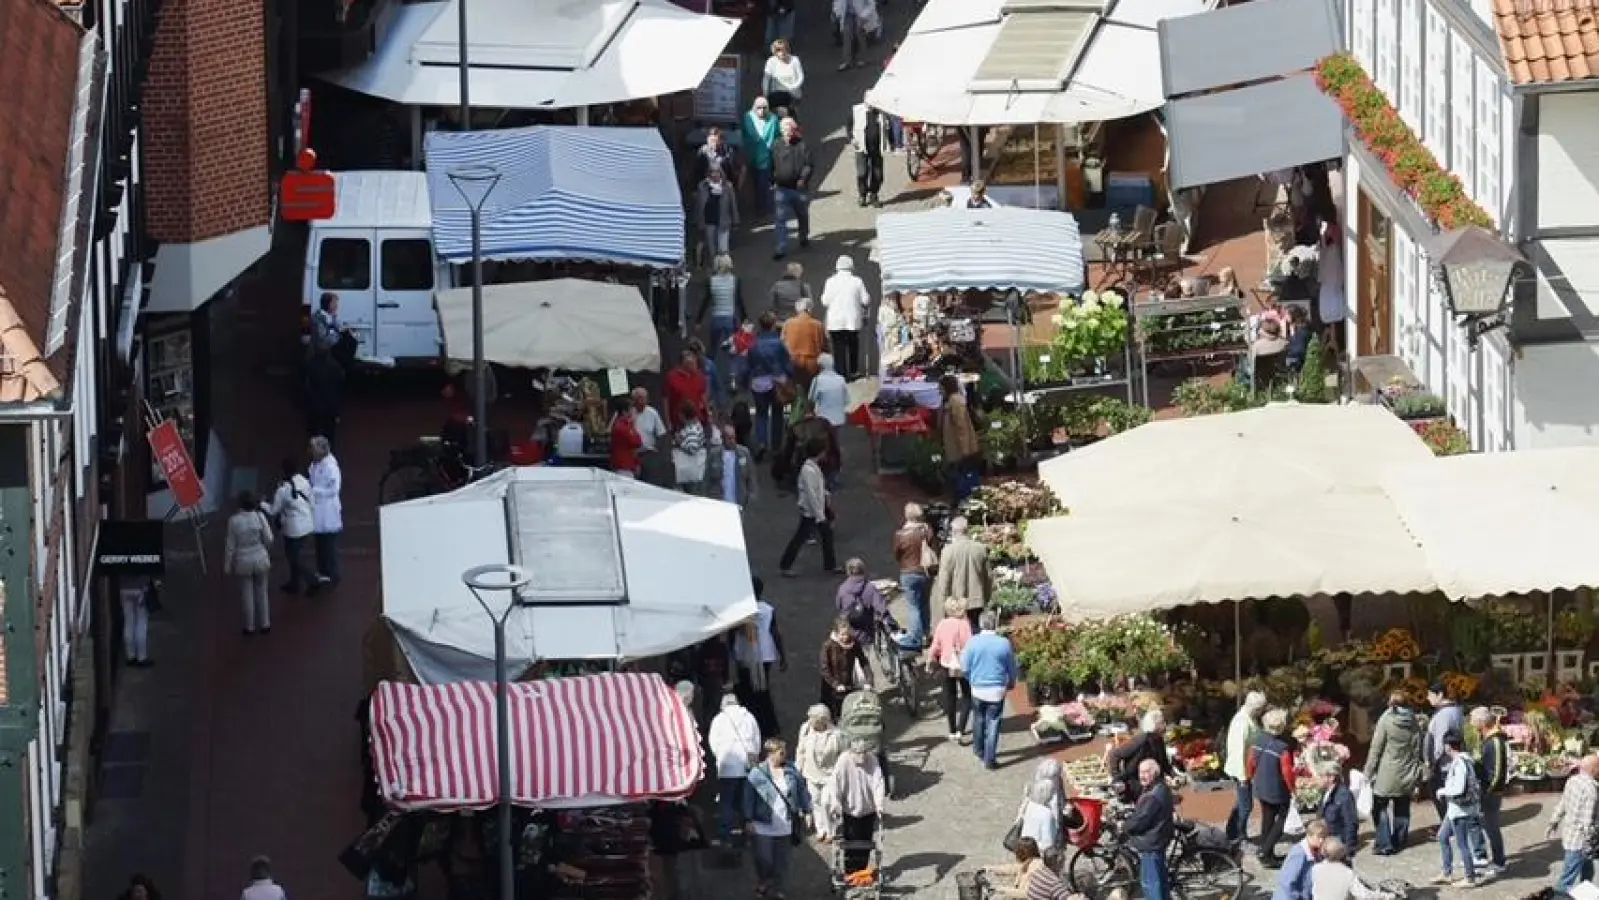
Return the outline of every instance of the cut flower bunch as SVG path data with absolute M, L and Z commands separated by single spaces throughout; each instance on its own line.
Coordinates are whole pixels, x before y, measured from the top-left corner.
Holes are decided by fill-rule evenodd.
M 1353 56 L 1342 52 L 1321 60 L 1316 68 L 1316 81 L 1322 92 L 1337 102 L 1361 139 L 1383 163 L 1395 183 L 1417 202 L 1423 211 L 1440 229 L 1451 230 L 1471 226 L 1494 228 L 1493 219 L 1470 198 L 1461 180 L 1443 168 L 1410 128 Z
M 1078 302 L 1066 296 L 1052 321 L 1059 329 L 1052 343 L 1053 351 L 1060 356 L 1063 364 L 1080 364 L 1113 356 L 1120 352 L 1126 343 L 1129 326 L 1125 299 L 1117 293 L 1086 291 Z

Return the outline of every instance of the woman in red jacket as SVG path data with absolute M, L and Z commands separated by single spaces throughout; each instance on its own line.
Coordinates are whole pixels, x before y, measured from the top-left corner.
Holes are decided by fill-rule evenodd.
M 614 473 L 638 477 L 640 466 L 639 454 L 642 444 L 642 439 L 633 421 L 630 406 L 630 398 L 624 395 L 613 398 L 611 402 L 612 413 L 609 448 L 609 464 Z

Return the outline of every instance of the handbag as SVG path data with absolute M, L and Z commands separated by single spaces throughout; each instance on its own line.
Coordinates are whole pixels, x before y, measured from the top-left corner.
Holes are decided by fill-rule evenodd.
M 920 546 L 920 560 L 921 566 L 925 569 L 931 570 L 937 567 L 939 563 L 939 556 L 937 552 L 933 550 L 925 538 Z
M 1006 832 L 1002 839 L 1002 847 L 1007 851 L 1014 853 L 1022 836 L 1023 821 L 1019 814 L 1012 824 Z
M 778 404 L 786 406 L 794 402 L 797 396 L 797 389 L 793 381 L 785 379 L 776 382 L 774 386 L 774 395 Z

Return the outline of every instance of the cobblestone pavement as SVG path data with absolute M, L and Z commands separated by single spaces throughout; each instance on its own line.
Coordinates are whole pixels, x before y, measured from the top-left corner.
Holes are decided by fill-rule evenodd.
M 377 482 L 389 449 L 436 430 L 445 413 L 441 401 L 422 387 L 357 392 L 349 402 L 341 447 L 346 503 L 345 582 L 338 590 L 312 600 L 274 596 L 274 632 L 269 638 L 242 639 L 232 590 L 215 570 L 203 577 L 189 564 L 169 578 L 169 607 L 151 624 L 156 669 L 123 673 L 101 780 L 121 785 L 98 802 L 89 833 L 89 896 L 111 897 L 133 870 L 149 873 L 173 900 L 229 897 L 242 886 L 245 863 L 257 853 L 272 855 L 279 877 L 296 897 L 324 900 L 360 897 L 361 888 L 335 860 L 363 823 L 357 807 L 360 774 L 353 714 L 362 690 L 362 641 L 379 612 Z M 1040 754 L 1018 716 L 1007 720 L 999 772 L 982 772 L 970 750 L 948 741 L 940 718 L 911 723 L 899 706 L 889 706 L 889 729 L 900 794 L 888 818 L 887 859 L 891 892 L 953 898 L 953 871 L 1000 858 L 999 839 L 1011 820 L 1028 773 Z M 293 254 L 237 297 L 216 301 L 217 423 L 235 459 L 235 487 L 267 486 L 281 456 L 304 452 L 291 368 L 281 360 L 294 338 L 298 269 Z M 874 50 L 869 66 L 835 74 L 836 52 L 826 43 L 823 6 L 802 8 L 800 52 L 811 73 L 803 119 L 823 176 L 812 207 L 812 247 L 794 255 L 817 291 L 838 253 L 850 252 L 875 293 L 877 272 L 870 260 L 877 211 L 855 206 L 852 163 L 843 135 L 850 107 L 875 80 L 885 48 Z M 795 580 L 777 578 L 776 559 L 794 523 L 793 501 L 767 486 L 746 520 L 752 568 L 765 577 L 792 655 L 790 670 L 774 677 L 778 712 L 790 740 L 816 691 L 815 657 L 827 627 L 836 577 L 821 574 L 814 547 L 802 557 Z M 900 500 L 866 474 L 866 441 L 852 429 L 843 447 L 851 466 L 838 497 L 840 560 L 859 555 L 879 574 L 890 572 L 889 540 Z M 759 225 L 737 237 L 734 254 L 750 300 L 762 297 L 781 266 L 771 258 L 771 227 Z M 694 898 L 750 897 L 753 883 L 747 860 L 699 855 Z M 1545 883 L 1556 850 L 1518 853 L 1512 876 L 1481 892 L 1509 900 Z M 789 896 L 822 896 L 827 861 L 814 844 L 795 853 Z M 1435 872 L 1436 850 L 1426 845 L 1369 868 L 1373 876 L 1424 880 Z M 883 197 L 890 209 L 919 207 L 934 188 L 908 185 L 901 159 L 889 159 Z M 1506 808 L 1510 846 L 1538 844 L 1545 815 L 1535 800 Z M 902 33 L 912 11 L 898 0 L 885 16 L 890 33 Z M 1191 799 L 1190 814 L 1212 819 L 1221 794 Z M 208 557 L 217 560 L 221 522 L 210 527 Z M 497 425 L 516 417 L 500 405 Z

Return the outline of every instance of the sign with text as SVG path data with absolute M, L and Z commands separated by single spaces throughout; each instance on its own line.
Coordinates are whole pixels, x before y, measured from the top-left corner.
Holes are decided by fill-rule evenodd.
M 171 489 L 177 506 L 185 511 L 197 508 L 205 497 L 205 489 L 175 422 L 167 419 L 148 431 L 148 440 L 154 461 Z
M 101 522 L 96 554 L 96 563 L 102 575 L 161 575 L 164 571 L 164 523 L 159 520 L 105 520 Z

